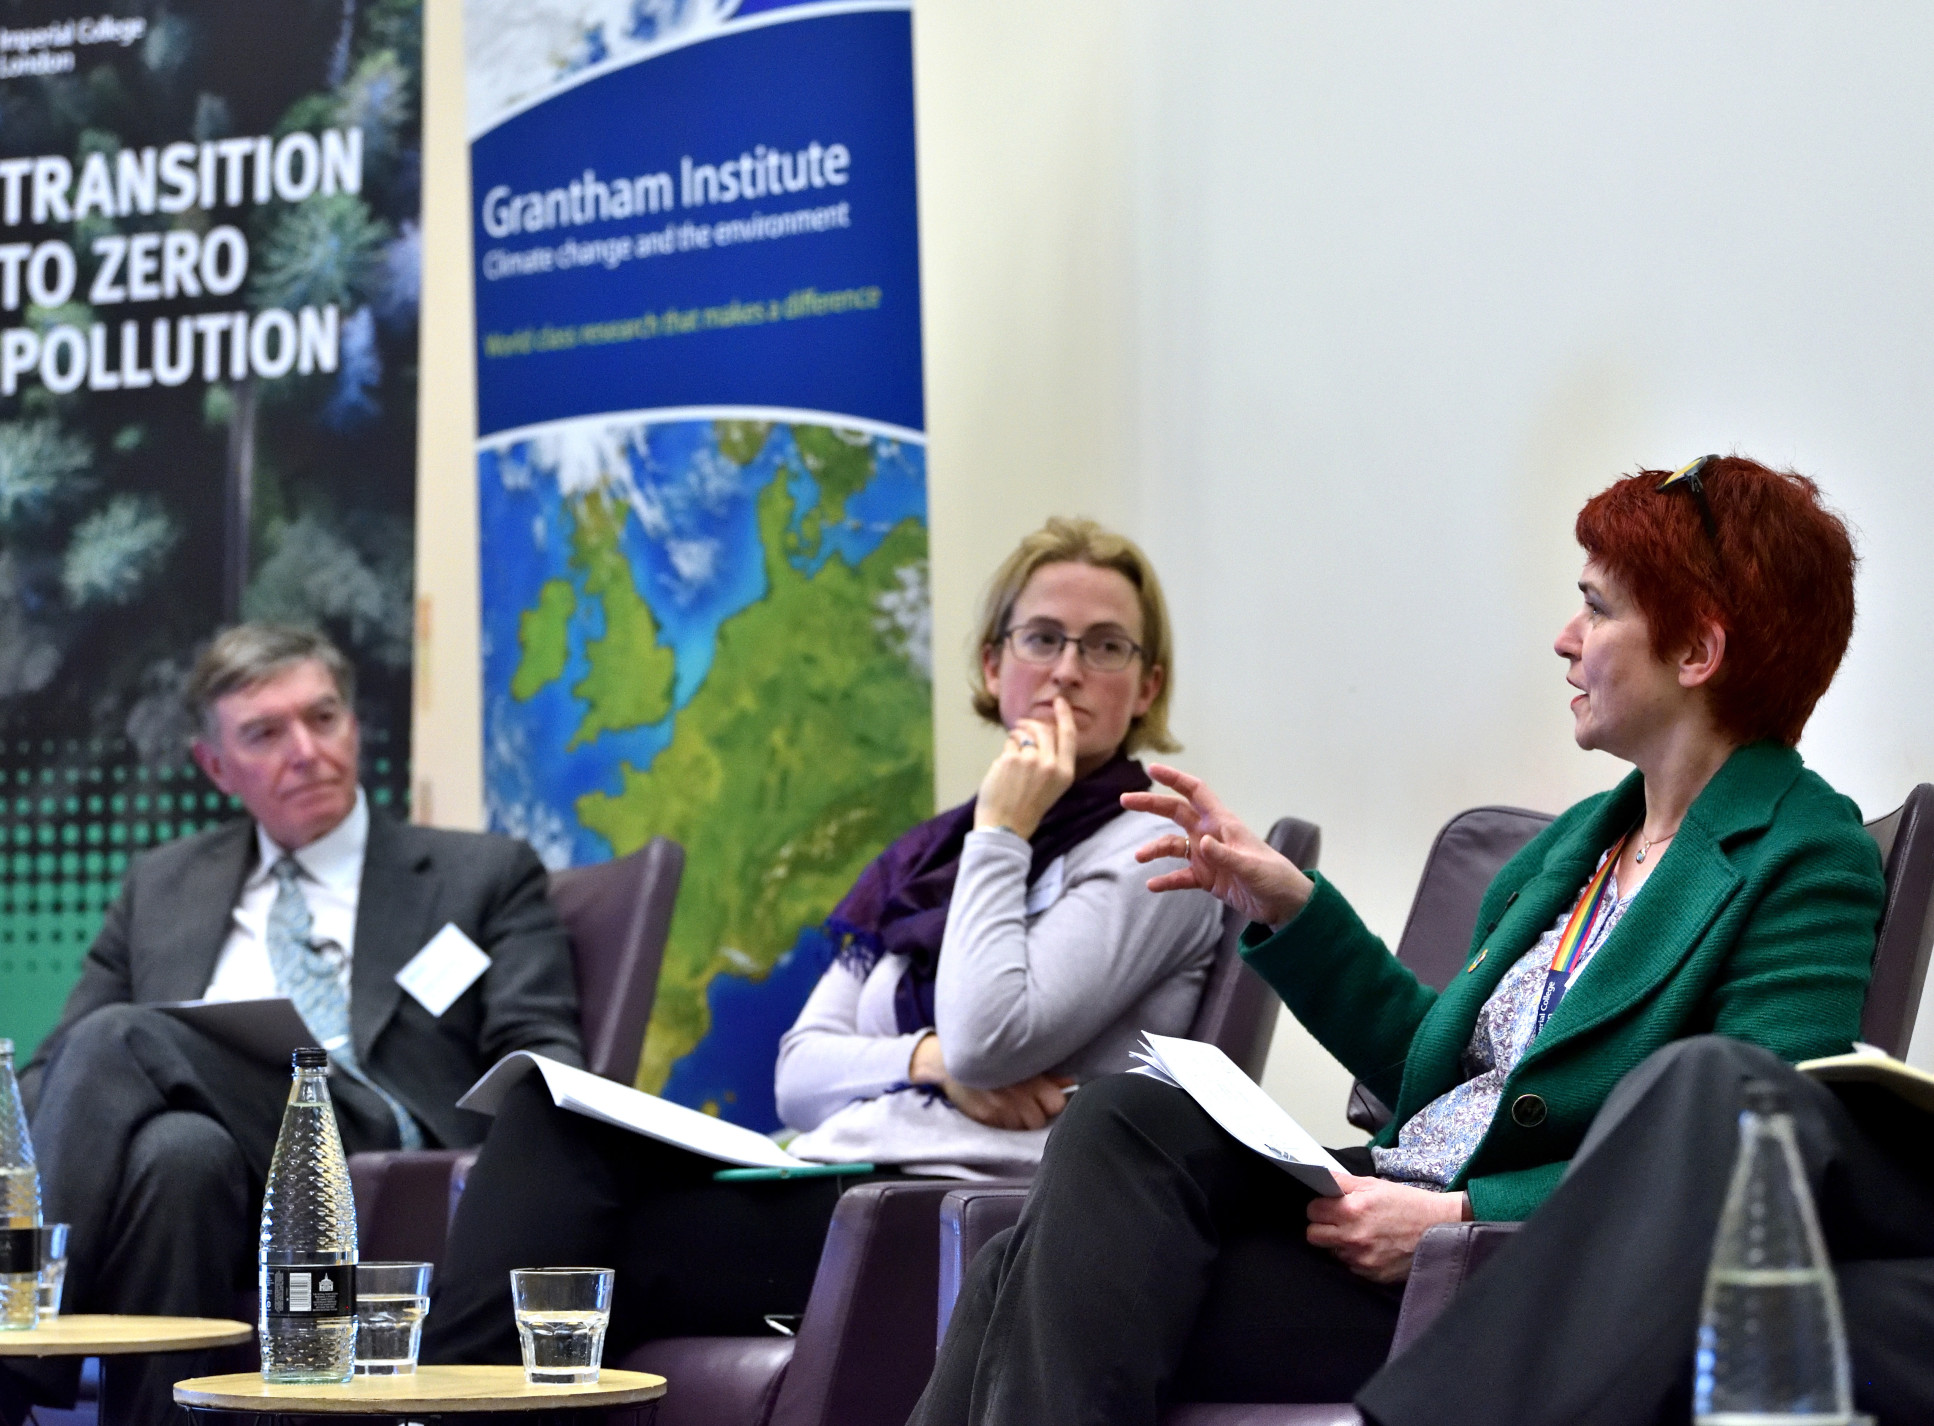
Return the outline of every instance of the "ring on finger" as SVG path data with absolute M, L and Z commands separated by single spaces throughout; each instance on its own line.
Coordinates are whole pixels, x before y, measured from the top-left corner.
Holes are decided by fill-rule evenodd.
M 1184 855 L 1185 859 L 1192 859 L 1193 854 L 1192 837 L 1184 835 Z
M 1022 748 L 1033 748 L 1037 746 L 1036 740 L 1031 737 L 1024 734 L 1016 734 L 1015 736 L 1018 746 Z

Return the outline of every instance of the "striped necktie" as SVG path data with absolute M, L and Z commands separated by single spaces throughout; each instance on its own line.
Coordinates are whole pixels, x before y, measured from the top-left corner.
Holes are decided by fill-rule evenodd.
M 292 856 L 284 855 L 270 870 L 278 888 L 268 916 L 266 941 L 270 962 L 279 989 L 290 998 L 299 1015 L 336 1066 L 380 1096 L 395 1117 L 403 1149 L 422 1148 L 422 1131 L 408 1111 L 359 1067 L 350 1033 L 349 999 L 339 960 L 314 944 L 312 916 L 300 886 L 301 869 Z

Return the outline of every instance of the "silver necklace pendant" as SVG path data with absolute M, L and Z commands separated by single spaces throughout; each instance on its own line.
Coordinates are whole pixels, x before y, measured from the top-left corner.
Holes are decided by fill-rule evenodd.
M 1635 857 L 1635 865 L 1642 865 L 1645 861 L 1650 849 L 1654 845 L 1671 841 L 1676 836 L 1676 832 L 1666 837 L 1643 839 L 1640 848 Z

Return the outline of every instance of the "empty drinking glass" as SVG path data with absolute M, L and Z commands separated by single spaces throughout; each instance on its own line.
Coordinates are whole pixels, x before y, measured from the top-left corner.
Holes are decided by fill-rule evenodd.
M 515 1318 L 520 1338 L 526 1378 L 530 1384 L 578 1384 L 598 1381 L 605 1332 L 608 1324 L 614 1273 L 611 1269 L 574 1267 L 513 1270 L 510 1274 Z
M 67 1245 L 69 1225 L 65 1223 L 42 1224 L 40 1230 L 40 1266 L 38 1280 L 38 1313 L 43 1322 L 58 1318 L 67 1262 Z
M 416 1369 L 422 1323 L 428 1307 L 428 1289 L 433 1265 L 426 1262 L 363 1262 L 355 1265 L 357 1330 L 354 1369 L 356 1375 L 412 1374 Z

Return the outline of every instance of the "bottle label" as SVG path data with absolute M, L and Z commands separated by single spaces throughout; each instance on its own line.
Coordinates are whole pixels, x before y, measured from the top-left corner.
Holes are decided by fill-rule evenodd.
M 356 1309 L 354 1264 L 265 1266 L 263 1270 L 267 1275 L 267 1296 L 264 1314 L 270 1318 L 334 1318 L 354 1315 Z
M 22 1228 L 0 1229 L 0 1275 L 36 1273 L 40 1267 L 40 1231 L 36 1228 Z

